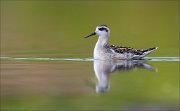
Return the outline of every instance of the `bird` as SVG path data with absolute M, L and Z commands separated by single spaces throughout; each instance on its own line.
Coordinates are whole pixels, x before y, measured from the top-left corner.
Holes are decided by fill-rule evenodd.
M 131 48 L 132 47 L 120 46 L 112 45 L 108 43 L 110 35 L 110 28 L 106 25 L 103 24 L 96 27 L 95 32 L 92 33 L 87 36 L 83 37 L 86 38 L 88 38 L 94 35 L 98 35 L 98 39 L 94 48 L 94 59 L 103 60 L 125 60 L 142 59 L 150 53 L 158 48 L 159 47 L 154 47 L 146 49 L 142 49 L 142 50 Z

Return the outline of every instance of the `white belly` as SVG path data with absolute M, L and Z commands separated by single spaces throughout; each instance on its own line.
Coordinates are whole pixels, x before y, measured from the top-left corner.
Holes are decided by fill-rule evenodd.
M 132 55 L 130 53 L 126 53 L 122 54 L 114 52 L 115 51 L 110 51 L 103 47 L 96 47 L 95 45 L 94 52 L 94 59 L 105 60 L 110 60 L 111 59 L 116 60 L 120 59 L 118 60 L 123 59 L 127 59 L 125 60 L 130 59 L 132 58 Z

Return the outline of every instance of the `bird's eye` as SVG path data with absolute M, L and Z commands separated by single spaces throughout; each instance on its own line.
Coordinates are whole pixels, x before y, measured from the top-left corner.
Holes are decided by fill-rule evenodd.
M 104 31 L 108 32 L 108 29 L 107 29 L 103 27 L 97 29 L 101 30 L 99 31 Z
M 100 31 L 103 31 L 103 28 L 99 28 Z

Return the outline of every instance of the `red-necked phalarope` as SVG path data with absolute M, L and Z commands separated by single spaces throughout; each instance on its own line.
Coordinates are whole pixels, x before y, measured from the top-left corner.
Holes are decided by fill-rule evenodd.
M 133 59 L 140 59 L 144 57 L 153 51 L 157 49 L 157 47 L 150 48 L 143 50 L 137 50 L 130 47 L 118 46 L 108 44 L 108 40 L 110 36 L 110 30 L 107 25 L 99 25 L 101 26 L 97 26 L 95 32 L 94 32 L 91 34 L 85 37 L 86 38 L 88 38 L 89 37 L 97 34 L 99 37 L 94 49 L 94 59 L 106 60 L 109 59 L 128 59 L 126 60 Z

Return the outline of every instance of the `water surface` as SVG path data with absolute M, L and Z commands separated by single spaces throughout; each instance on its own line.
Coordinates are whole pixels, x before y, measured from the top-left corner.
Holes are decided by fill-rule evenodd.
M 104 61 L 94 60 L 91 58 L 27 58 L 5 57 L 1 57 L 1 109 L 4 110 L 75 110 L 144 110 L 170 110 L 177 111 L 179 106 L 179 57 L 149 57 L 145 60 L 135 61 Z

